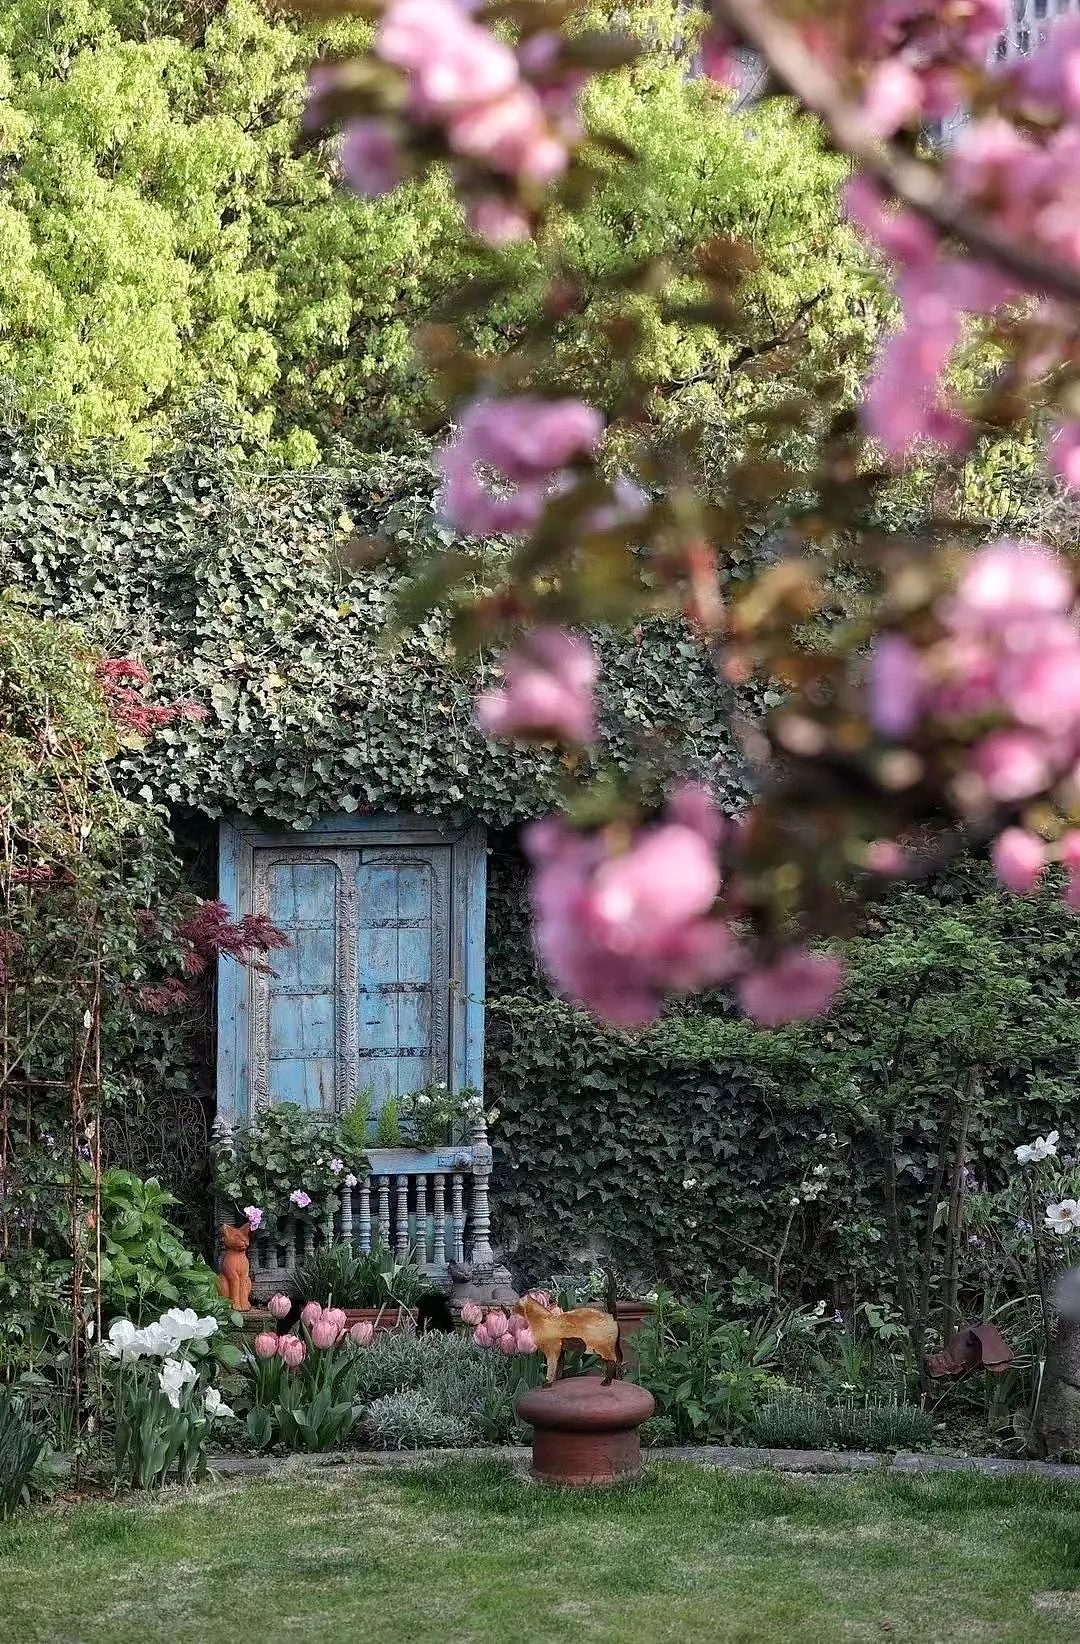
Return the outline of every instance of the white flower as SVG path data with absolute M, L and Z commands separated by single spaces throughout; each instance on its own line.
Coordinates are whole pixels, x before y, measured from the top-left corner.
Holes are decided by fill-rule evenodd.
M 789 1207 L 794 1208 L 800 1204 L 800 1198 L 797 1196 L 792 1196 L 789 1201 Z
M 1014 1149 L 1016 1160 L 1022 1165 L 1041 1161 L 1057 1155 L 1058 1131 L 1053 1129 L 1044 1137 L 1039 1135 L 1033 1144 L 1022 1144 Z
M 149 1357 L 164 1357 L 174 1354 L 180 1342 L 171 1329 L 164 1321 L 160 1319 L 144 1327 L 140 1334 L 142 1341 L 142 1351 Z
M 180 1309 L 172 1308 L 162 1315 L 158 1322 L 161 1328 L 171 1333 L 177 1344 L 189 1340 L 206 1340 L 218 1330 L 218 1320 L 212 1315 L 198 1316 L 193 1308 Z
M 220 1393 L 216 1388 L 209 1387 L 205 1395 L 205 1412 L 208 1418 L 212 1419 L 216 1417 L 227 1418 L 235 1418 L 235 1411 L 224 1402 Z
M 183 1388 L 196 1380 L 197 1374 L 193 1365 L 188 1362 L 169 1357 L 165 1360 L 159 1375 L 159 1385 L 166 1396 L 170 1405 L 175 1409 L 179 1408 Z
M 684 1177 L 682 1184 L 684 1190 L 691 1190 L 697 1186 L 697 1179 L 693 1177 Z
M 498 1120 L 500 1116 L 500 1110 L 497 1108 L 493 1108 L 486 1114 L 486 1123 L 493 1126 Z
M 102 1344 L 102 1350 L 112 1358 L 138 1358 L 145 1349 L 143 1335 L 130 1321 L 124 1318 L 120 1318 L 113 1321 L 108 1333 L 108 1340 Z
M 813 1310 L 812 1317 L 819 1318 L 823 1316 L 825 1311 L 825 1300 L 819 1300 L 816 1304 Z
M 416 1106 L 420 1108 L 425 1108 L 431 1106 L 431 1098 L 424 1094 L 419 1094 L 416 1098 Z
M 355 1174 L 349 1173 L 344 1178 L 344 1186 L 348 1189 L 354 1189 L 358 1184 L 358 1179 Z
M 1080 1203 L 1074 1199 L 1066 1199 L 1047 1206 L 1045 1220 L 1048 1229 L 1060 1235 L 1068 1234 L 1080 1226 Z
M 814 1165 L 812 1174 L 817 1177 L 825 1176 L 826 1171 L 826 1166 L 823 1164 Z

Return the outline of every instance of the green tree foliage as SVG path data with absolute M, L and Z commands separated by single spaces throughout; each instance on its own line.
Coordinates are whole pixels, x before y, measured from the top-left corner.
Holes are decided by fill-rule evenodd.
M 36 417 L 58 411 L 74 438 L 118 437 L 129 455 L 144 457 L 172 413 L 208 383 L 237 412 L 242 437 L 300 465 L 344 434 L 362 446 L 408 443 L 416 420 L 442 414 L 410 343 L 410 328 L 452 291 L 500 261 L 469 247 L 442 177 L 370 205 L 338 185 L 331 145 L 296 145 L 307 67 L 321 51 L 346 48 L 363 24 L 302 25 L 245 0 L 13 0 L 0 13 L 0 368 L 21 411 Z M 632 315 L 649 339 L 641 370 L 657 384 L 656 414 L 662 426 L 703 409 L 715 421 L 755 398 L 755 370 L 732 362 L 793 326 L 818 375 L 841 349 L 853 366 L 866 325 L 858 307 L 868 279 L 862 253 L 835 220 L 836 162 L 821 155 L 811 129 L 778 109 L 735 115 L 708 82 L 686 78 L 690 42 L 672 43 L 670 29 L 657 31 L 658 54 L 596 87 L 592 123 L 640 150 L 641 164 L 629 171 L 610 168 L 582 217 L 563 216 L 543 246 L 507 254 L 525 279 L 519 293 L 477 316 L 472 335 L 480 347 L 505 348 L 541 310 L 543 275 L 557 262 L 581 278 L 584 297 L 561 327 L 560 368 L 614 410 L 626 386 L 625 350 L 612 349 L 606 281 L 644 251 L 678 260 L 703 234 L 748 234 L 762 261 L 750 278 L 752 333 L 718 347 L 700 327 L 666 318 L 659 301 L 643 297 Z M 661 22 L 671 7 L 655 0 L 646 10 Z M 770 378 L 787 355 L 768 350 Z

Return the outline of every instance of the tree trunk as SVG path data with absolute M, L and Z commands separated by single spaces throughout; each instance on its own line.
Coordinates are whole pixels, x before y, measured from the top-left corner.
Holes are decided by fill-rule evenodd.
M 1054 1459 L 1067 1454 L 1080 1454 L 1080 1318 L 1066 1318 L 1059 1314 L 1045 1368 L 1043 1384 L 1033 1424 L 1032 1447 L 1043 1459 Z

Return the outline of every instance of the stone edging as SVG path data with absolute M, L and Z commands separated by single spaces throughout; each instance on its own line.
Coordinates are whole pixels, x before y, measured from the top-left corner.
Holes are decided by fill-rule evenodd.
M 861 1452 L 794 1450 L 716 1446 L 659 1447 L 645 1451 L 646 1465 L 675 1461 L 721 1470 L 769 1470 L 787 1473 L 824 1475 L 879 1472 L 890 1476 L 965 1471 L 984 1476 L 1029 1476 L 1080 1484 L 1080 1465 L 1061 1464 L 987 1457 L 902 1452 L 891 1455 Z M 531 1453 L 525 1445 L 458 1449 L 329 1452 L 319 1455 L 292 1454 L 284 1457 L 222 1456 L 211 1461 L 212 1470 L 222 1477 L 270 1477 L 343 1466 L 375 1470 L 391 1467 L 424 1465 L 448 1459 L 502 1458 L 524 1467 Z

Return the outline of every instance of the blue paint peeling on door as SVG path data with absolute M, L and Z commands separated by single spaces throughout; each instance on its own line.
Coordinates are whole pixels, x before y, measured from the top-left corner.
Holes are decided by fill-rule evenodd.
M 446 1079 L 453 1088 L 482 1084 L 483 942 L 486 855 L 482 828 L 407 816 L 330 818 L 307 834 L 268 833 L 242 821 L 222 826 L 220 895 L 237 917 L 250 910 L 264 913 L 290 937 L 289 947 L 271 953 L 272 976 L 220 960 L 218 1012 L 218 1112 L 240 1120 L 267 1103 L 293 1100 L 309 1108 L 344 1110 L 365 1086 L 373 1093 L 373 1109 L 434 1079 Z

